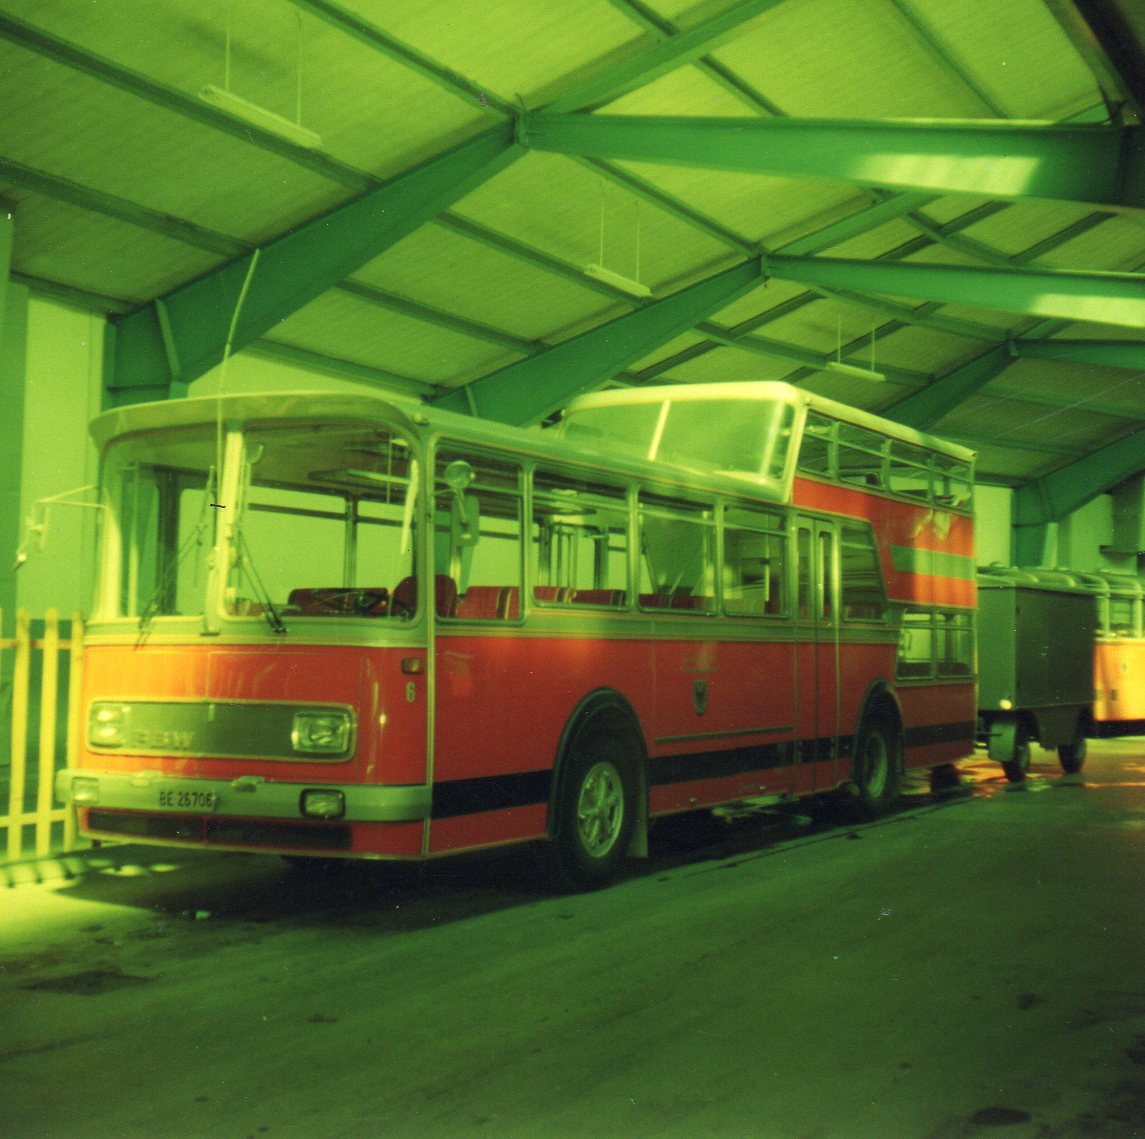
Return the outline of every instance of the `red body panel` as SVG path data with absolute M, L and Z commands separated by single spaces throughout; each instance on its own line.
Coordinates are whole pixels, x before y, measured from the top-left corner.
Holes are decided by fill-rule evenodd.
M 919 604 L 971 608 L 976 605 L 976 584 L 974 570 L 974 531 L 972 517 L 950 511 L 942 511 L 848 488 L 799 477 L 794 480 L 794 504 L 799 507 L 868 520 L 872 522 L 889 599 Z M 957 578 L 941 572 L 949 557 L 965 559 L 966 574 Z M 927 571 L 925 554 L 929 552 L 939 557 L 933 572 Z M 901 552 L 907 552 L 915 569 L 903 569 Z
M 343 646 L 222 645 L 215 643 L 162 647 L 95 644 L 86 649 L 84 666 L 84 708 L 94 701 L 160 701 L 281 702 L 349 705 L 358 712 L 358 735 L 354 756 L 336 763 L 252 758 L 228 759 L 170 754 L 162 756 L 164 770 L 174 775 L 225 778 L 241 773 L 291 781 L 421 783 L 425 778 L 427 677 L 402 674 L 402 659 L 425 656 L 424 650 Z M 80 765 L 112 770 L 134 770 L 146 765 L 152 753 L 109 754 L 81 749 Z

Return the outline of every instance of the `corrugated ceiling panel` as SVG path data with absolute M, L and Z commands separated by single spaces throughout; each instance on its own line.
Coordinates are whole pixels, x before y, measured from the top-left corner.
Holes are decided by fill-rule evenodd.
M 896 330 L 893 334 L 879 337 L 876 346 L 878 364 L 890 367 L 906 368 L 930 374 L 941 375 L 983 354 L 989 348 L 978 341 L 974 341 L 938 330 L 914 325 L 905 325 Z
M 274 333 L 266 337 L 334 357 L 385 369 L 426 383 L 450 385 L 474 374 L 493 370 L 520 357 L 495 346 L 372 305 L 342 291 L 324 295 L 279 324 Z
M 1009 256 L 1022 254 L 1043 242 L 1052 239 L 1070 226 L 1087 218 L 1095 212 L 1091 206 L 1034 201 L 1011 202 L 1007 208 L 962 230 L 962 235 L 971 240 L 984 243 Z M 1028 264 L 1034 266 L 1048 262 L 1053 255 L 1052 250 L 1041 254 Z
M 902 0 L 918 12 L 973 73 L 978 83 L 987 88 L 1009 117 L 1059 119 L 1101 101 L 1091 75 L 1042 0 L 957 0 Z
M 981 103 L 953 72 L 939 66 L 908 24 L 887 0 L 790 0 L 757 21 L 754 32 L 718 49 L 713 55 L 774 100 L 786 114 L 799 117 L 862 118 L 881 117 L 979 117 L 986 114 Z
M 716 171 L 638 163 L 623 163 L 621 167 L 652 182 L 689 207 L 751 241 L 761 241 L 765 233 L 792 227 L 822 213 L 835 210 L 854 198 L 854 187 L 840 183 L 825 181 L 801 181 L 725 171 Z
M 356 278 L 425 304 L 445 310 L 523 338 L 538 339 L 567 324 L 589 318 L 611 307 L 609 298 L 527 262 L 477 244 L 444 227 L 428 227 L 408 237 L 355 274 Z
M 13 160 L 236 237 L 257 241 L 345 198 L 348 192 L 324 178 L 224 134 L 0 41 L 0 99 L 9 106 L 20 106 L 21 113 L 6 115 L 0 131 L 0 152 Z
M 55 203 L 47 206 L 33 194 L 18 199 L 12 261 L 14 271 L 140 304 L 167 291 L 181 281 L 201 275 L 217 263 L 217 257 L 117 220 L 104 218 L 66 204 Z
M 1141 373 L 1131 370 L 1045 360 L 1017 359 L 988 391 L 993 392 L 1000 387 L 1011 397 L 1026 397 L 1039 402 L 1050 401 L 1081 410 L 1091 410 L 1101 414 L 1110 414 L 1114 409 L 1122 415 L 1126 409 L 1135 409 L 1137 414 L 1145 417 L 1145 379 Z
M 677 382 L 681 383 L 702 382 L 782 380 L 791 370 L 791 365 L 756 353 L 737 348 L 719 346 L 701 356 L 678 364 L 660 378 L 662 382 Z
M 301 125 L 318 132 L 328 153 L 367 170 L 390 171 L 406 167 L 441 141 L 477 130 L 486 121 L 480 111 L 414 72 L 281 0 L 245 0 L 239 5 L 216 0 L 118 0 L 112 5 L 77 4 L 66 0 L 23 0 L 4 6 L 31 22 L 69 40 L 77 40 L 96 53 L 193 96 L 207 84 L 225 85 L 227 20 L 231 27 L 230 89 L 236 94 L 293 122 L 298 114 L 299 65 L 301 60 Z
M 1145 217 L 1126 215 L 1111 217 L 1096 227 L 1080 234 L 1039 258 L 1039 264 L 1054 268 L 1072 268 L 1085 267 L 1123 271 L 1135 271 L 1145 265 Z
M 727 246 L 603 177 L 593 169 L 559 156 L 531 154 L 481 186 L 459 203 L 454 212 L 579 267 L 599 262 L 603 209 L 604 264 L 612 270 L 656 288 L 701 263 L 726 254 Z
M 539 4 L 532 0 L 501 0 L 493 5 L 485 0 L 357 0 L 348 6 L 405 42 L 478 83 L 487 84 L 499 96 L 513 102 L 519 96 L 532 106 L 559 80 L 562 87 L 583 75 L 602 70 L 602 61 L 621 49 L 633 49 L 643 37 L 638 29 L 605 0 L 563 0 L 558 4 Z

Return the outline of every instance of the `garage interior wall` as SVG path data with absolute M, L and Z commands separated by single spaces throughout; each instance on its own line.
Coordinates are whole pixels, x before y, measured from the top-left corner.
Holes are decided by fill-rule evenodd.
M 3 572 L 9 583 L 0 605 L 25 607 L 36 618 L 53 606 L 64 616 L 88 610 L 94 565 L 95 511 L 71 506 L 51 506 L 42 545 L 25 528 L 36 502 L 95 484 L 98 458 L 87 434 L 89 419 L 100 411 L 104 317 L 11 286 L 9 293 L 10 335 L 4 336 L 5 362 L 1 368 L 7 407 L 17 409 L 22 395 L 23 430 L 19 448 L 13 439 L 5 439 L 6 458 L 19 460 L 19 481 L 0 484 L 0 525 L 5 526 Z M 1047 565 L 1064 565 L 1077 570 L 1108 569 L 1136 573 L 1136 558 L 1107 559 L 1102 551 L 1111 540 L 1111 498 L 1104 494 L 1060 525 L 1051 527 Z M 226 391 L 317 390 L 378 393 L 377 387 L 313 372 L 244 352 L 227 362 Z M 978 563 L 1009 563 L 1012 492 L 1005 488 L 984 486 L 978 489 Z M 191 384 L 189 395 L 212 395 L 220 389 L 218 368 Z M 28 540 L 28 561 L 13 575 L 17 546 Z M 26 344 L 22 343 L 21 315 L 26 310 Z M 21 355 L 24 368 L 22 391 L 17 382 Z M 19 516 L 14 518 L 13 505 L 18 495 Z M 90 492 L 75 498 L 94 499 Z

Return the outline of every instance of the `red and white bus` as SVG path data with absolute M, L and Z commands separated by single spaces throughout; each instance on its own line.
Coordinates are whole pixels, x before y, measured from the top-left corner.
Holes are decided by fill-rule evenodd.
M 102 452 L 100 588 L 84 644 L 85 735 L 75 764 L 57 784 L 89 837 L 326 857 L 419 859 L 539 839 L 561 882 L 579 888 L 608 880 L 626 854 L 644 853 L 649 822 L 659 816 L 747 800 L 780 799 L 847 785 L 874 808 L 891 799 L 904 769 L 944 765 L 970 753 L 975 738 L 972 453 L 781 383 L 742 383 L 601 392 L 574 402 L 557 428 L 522 430 L 369 395 L 242 395 L 131 406 L 101 415 L 92 428 Z
M 1090 735 L 1100 738 L 1145 734 L 1145 628 L 1143 624 L 1143 604 L 1145 587 L 1137 576 L 1107 572 L 1093 572 L 1074 575 L 1082 585 L 1095 594 L 1097 603 L 1096 632 L 1094 651 L 1094 698 Z

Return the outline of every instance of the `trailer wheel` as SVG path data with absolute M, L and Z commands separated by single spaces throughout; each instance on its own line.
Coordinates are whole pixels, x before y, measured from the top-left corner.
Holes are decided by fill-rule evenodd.
M 878 814 L 891 804 L 897 796 L 899 781 L 899 736 L 894 724 L 884 715 L 873 712 L 863 725 L 856 744 L 853 768 L 853 781 L 859 792 L 860 803 L 867 813 Z
M 1079 726 L 1079 733 L 1077 737 L 1072 743 L 1059 745 L 1058 750 L 1060 764 L 1064 773 L 1073 774 L 1080 772 L 1083 768 L 1087 752 L 1087 741 Z
M 615 876 L 626 854 L 636 818 L 636 774 L 632 760 L 622 741 L 608 733 L 588 735 L 574 744 L 562 773 L 554 809 L 552 837 L 546 848 L 551 876 L 555 885 L 565 890 L 582 891 L 602 886 Z
M 1002 764 L 1005 776 L 1010 783 L 1021 783 L 1026 779 L 1029 767 L 1031 746 L 1029 738 L 1020 729 L 1015 741 L 1012 758 Z

